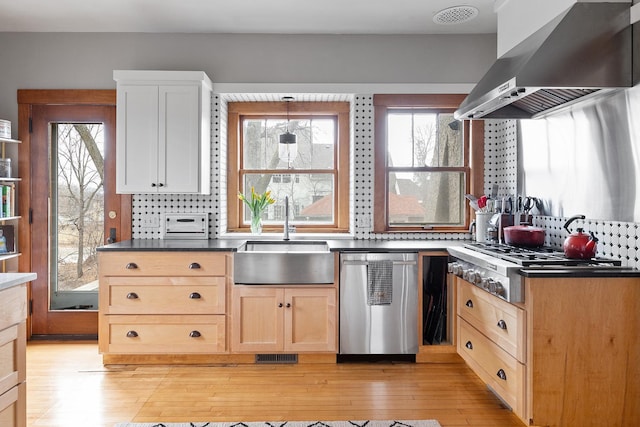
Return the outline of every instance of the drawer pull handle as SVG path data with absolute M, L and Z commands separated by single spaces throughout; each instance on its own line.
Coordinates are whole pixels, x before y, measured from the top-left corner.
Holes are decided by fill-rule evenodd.
M 131 330 L 127 332 L 126 336 L 129 338 L 133 338 L 138 337 L 138 333 L 136 331 L 132 330 Z
M 465 305 L 470 308 L 473 308 L 473 304 L 472 300 L 468 300 Z
M 195 330 L 189 333 L 189 337 L 196 338 L 201 337 L 201 333 L 199 331 Z
M 501 320 L 498 321 L 497 325 L 500 329 L 507 330 L 507 325 L 505 321 L 501 319 Z
M 127 300 L 128 299 L 138 299 L 139 297 L 136 292 L 131 292 L 126 295 Z
M 197 293 L 199 292 L 194 292 L 189 295 L 190 300 L 191 299 L 199 299 L 201 298 L 201 294 Z
M 200 269 L 201 267 L 199 263 L 195 262 L 189 265 L 189 269 Z
M 137 269 L 138 267 L 136 263 L 128 263 L 125 268 L 128 269 Z
M 473 349 L 473 345 L 471 341 L 467 341 L 467 343 L 465 345 L 466 348 L 471 350 Z
M 496 375 L 502 380 L 507 380 L 507 377 L 505 371 L 503 369 L 499 369 Z

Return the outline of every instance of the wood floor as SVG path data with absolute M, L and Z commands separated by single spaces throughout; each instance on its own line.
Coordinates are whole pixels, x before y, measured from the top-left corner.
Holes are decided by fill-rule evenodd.
M 455 426 L 520 427 L 524 425 L 494 397 L 464 364 L 354 363 L 311 365 L 157 366 L 129 366 L 105 368 L 93 342 L 67 343 L 35 341 L 27 345 L 27 415 L 29 427 L 111 427 L 118 422 L 250 421 L 384 419 L 437 419 L 444 427 Z

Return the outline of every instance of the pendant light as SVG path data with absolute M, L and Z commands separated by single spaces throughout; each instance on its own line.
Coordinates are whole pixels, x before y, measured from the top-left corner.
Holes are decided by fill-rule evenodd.
M 297 155 L 296 135 L 289 132 L 289 103 L 295 98 L 288 96 L 286 96 L 281 99 L 286 102 L 287 108 L 287 122 L 286 133 L 279 135 L 279 158 L 283 161 L 287 163 L 287 166 L 290 170 L 292 167 L 292 163 L 295 159 Z

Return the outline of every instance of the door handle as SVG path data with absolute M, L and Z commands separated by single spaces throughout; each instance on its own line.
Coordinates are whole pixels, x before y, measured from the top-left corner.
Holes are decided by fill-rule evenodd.
M 110 228 L 109 232 L 109 236 L 106 243 L 111 244 L 116 242 L 116 229 L 114 228 Z

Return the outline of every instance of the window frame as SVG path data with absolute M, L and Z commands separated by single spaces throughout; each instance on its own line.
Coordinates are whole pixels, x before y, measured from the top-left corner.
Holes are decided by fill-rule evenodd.
M 468 231 L 471 219 L 471 210 L 468 203 L 464 203 L 464 224 L 459 226 L 451 226 L 447 225 L 422 227 L 418 226 L 389 226 L 388 192 L 389 188 L 388 176 L 387 123 L 387 116 L 390 111 L 401 109 L 431 110 L 435 113 L 451 113 L 455 111 L 467 95 L 464 94 L 377 94 L 373 97 L 374 109 L 374 189 L 374 212 L 373 231 L 377 233 L 416 232 L 427 233 L 440 232 L 464 232 Z M 466 175 L 464 194 L 479 194 L 483 192 L 484 180 L 484 120 L 464 120 L 463 126 L 464 162 L 463 169 Z M 432 168 L 421 168 L 421 170 L 446 171 L 460 168 L 434 167 Z
M 243 224 L 243 215 L 242 202 L 236 196 L 242 186 L 241 180 L 245 174 L 254 172 L 280 174 L 288 174 L 292 172 L 334 174 L 335 178 L 334 197 L 334 224 L 295 224 L 299 232 L 320 233 L 345 233 L 349 231 L 349 195 L 350 177 L 349 166 L 350 122 L 350 102 L 322 102 L 274 101 L 272 102 L 229 102 L 227 106 L 228 116 L 227 209 L 227 232 L 249 232 L 249 225 Z M 242 169 L 242 122 L 245 117 L 250 119 L 263 118 L 287 118 L 287 109 L 290 118 L 310 118 L 316 116 L 331 116 L 336 118 L 336 145 L 334 153 L 335 159 L 334 169 L 313 170 L 309 169 Z M 263 232 L 282 232 L 282 226 L 263 225 Z

